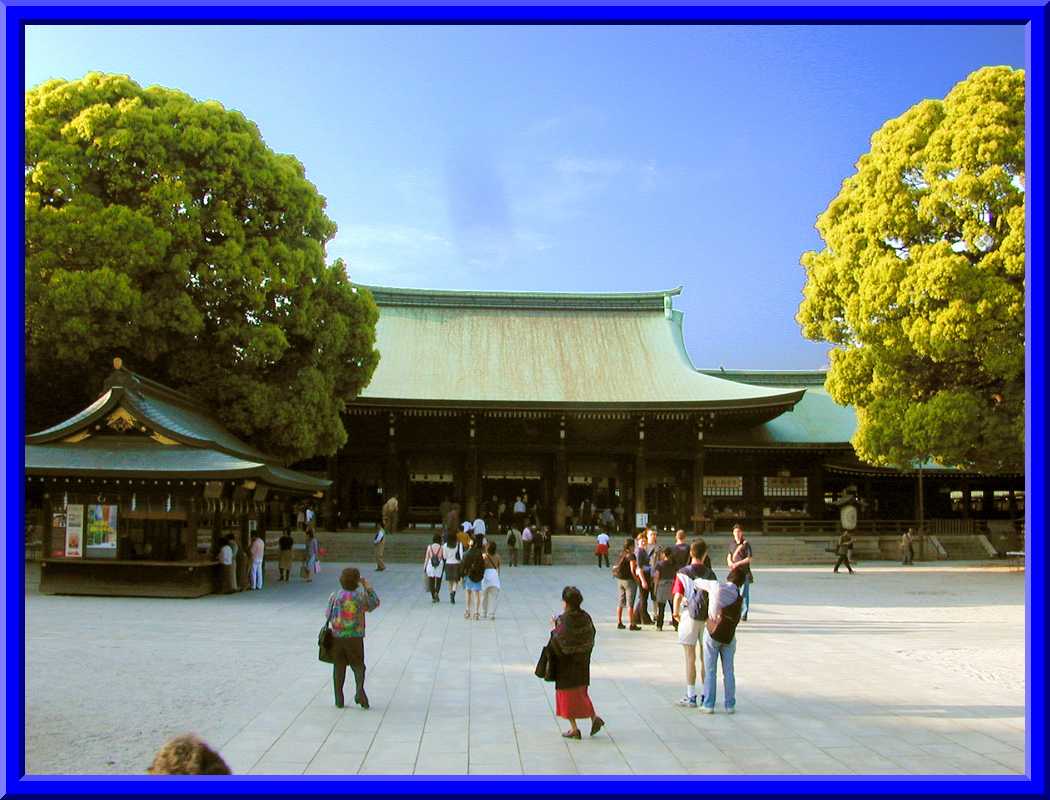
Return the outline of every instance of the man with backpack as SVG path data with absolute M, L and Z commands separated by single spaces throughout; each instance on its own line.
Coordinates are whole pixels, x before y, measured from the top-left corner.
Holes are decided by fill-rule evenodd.
M 686 693 L 678 705 L 693 708 L 697 708 L 696 677 L 697 648 L 708 617 L 709 594 L 696 584 L 696 579 L 718 580 L 707 560 L 707 546 L 703 539 L 698 539 L 690 545 L 690 563 L 677 572 L 672 589 L 673 603 L 673 617 L 678 623 L 679 643 L 683 646 L 685 661 Z M 701 659 L 701 681 L 705 679 L 704 665 Z M 684 615 L 681 609 L 686 606 Z

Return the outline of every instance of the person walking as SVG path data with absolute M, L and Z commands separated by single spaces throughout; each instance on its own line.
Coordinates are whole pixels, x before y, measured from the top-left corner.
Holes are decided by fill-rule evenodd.
M 674 567 L 672 547 L 665 547 L 657 556 L 652 572 L 652 580 L 654 587 L 654 596 L 656 607 L 656 627 L 658 631 L 662 631 L 665 617 L 665 606 L 672 606 L 672 590 L 674 579 L 677 571 Z M 677 631 L 677 624 L 674 618 L 672 608 L 671 621 Z
M 701 711 L 713 715 L 716 698 L 717 672 L 719 661 L 722 666 L 725 710 L 728 715 L 736 712 L 736 691 L 734 661 L 736 646 L 735 631 L 740 620 L 743 598 L 741 588 L 744 584 L 747 571 L 743 566 L 730 571 L 726 583 L 703 578 L 694 580 L 694 588 L 700 588 L 709 594 L 709 611 L 703 634 L 704 690 Z
M 518 543 L 521 535 L 513 522 L 509 528 L 506 538 L 506 542 L 508 550 L 510 563 L 510 567 L 516 567 L 518 563 Z
M 553 566 L 553 537 L 549 527 L 544 526 L 543 531 L 543 564 L 549 566 Z
M 581 733 L 577 725 L 577 719 L 590 718 L 591 724 L 590 736 L 596 735 L 606 723 L 596 712 L 588 694 L 591 658 L 596 630 L 590 615 L 582 609 L 583 595 L 575 586 L 566 586 L 562 591 L 563 613 L 551 619 L 550 657 L 554 659 L 556 698 L 556 715 L 568 720 L 570 729 L 561 735 L 565 738 L 580 739 Z
M 484 536 L 476 533 L 471 546 L 464 556 L 461 569 L 463 574 L 463 581 L 467 596 L 467 603 L 464 618 L 478 620 L 480 615 L 482 585 L 485 570 L 484 555 Z
M 250 584 L 250 590 L 261 590 L 263 583 L 263 560 L 265 549 L 265 543 L 261 537 L 257 532 L 253 532 L 250 548 L 251 563 L 249 580 Z
M 609 546 L 610 538 L 607 531 L 603 530 L 596 536 L 596 544 L 595 553 L 597 557 L 599 570 L 602 568 L 602 562 L 604 558 L 606 568 L 610 567 L 609 556 Z
M 460 542 L 465 548 L 469 548 L 473 542 L 472 525 L 470 522 L 463 522 L 457 530 L 457 537 Z
M 625 607 L 628 614 L 628 622 L 632 631 L 642 630 L 635 620 L 635 605 L 637 597 L 638 584 L 635 578 L 636 568 L 636 559 L 633 539 L 626 537 L 616 564 L 612 567 L 613 576 L 617 580 L 618 590 L 617 617 L 617 629 L 624 630 L 623 615 Z
M 853 540 L 849 531 L 843 531 L 838 541 L 836 548 L 838 559 L 832 572 L 838 573 L 840 568 L 844 563 L 850 574 L 854 574 L 850 559 L 850 552 L 853 546 Z
M 521 534 L 523 550 L 523 564 L 528 565 L 531 563 L 534 535 L 531 527 L 527 520 Z
M 384 555 L 386 531 L 382 524 L 380 525 L 373 540 L 374 555 L 376 563 L 376 571 L 385 571 Z
M 291 534 L 290 528 L 286 527 L 278 541 L 279 553 L 279 581 L 289 582 L 292 563 L 292 559 L 294 544 L 294 540 Z
M 482 619 L 495 620 L 495 614 L 499 593 L 501 588 L 500 575 L 501 559 L 497 552 L 497 543 L 493 541 L 487 544 L 485 555 L 483 556 L 484 570 L 482 582 Z
M 383 528 L 387 531 L 395 534 L 398 530 L 399 506 L 397 495 L 392 495 L 383 505 L 381 511 L 381 523 Z
M 233 538 L 231 534 L 223 540 L 223 545 L 219 552 L 219 559 L 222 566 L 223 586 L 222 590 L 224 594 L 228 594 L 236 592 L 236 576 L 232 540 Z
M 444 576 L 448 586 L 450 604 L 455 604 L 455 597 L 461 581 L 460 567 L 463 557 L 463 546 L 453 531 L 446 535 L 443 549 L 444 567 Z
M 352 669 L 355 680 L 355 702 L 364 709 L 369 709 L 369 703 L 365 690 L 365 661 L 364 656 L 365 614 L 378 608 L 380 604 L 379 597 L 368 581 L 362 578 L 358 569 L 350 567 L 343 570 L 339 580 L 341 589 L 330 596 L 326 616 L 333 638 L 333 683 L 336 708 L 344 708 L 343 687 L 348 666 Z
M 645 625 L 652 625 L 653 621 L 649 613 L 648 603 L 652 588 L 651 579 L 651 565 L 647 548 L 648 530 L 646 529 L 639 533 L 636 540 L 635 557 L 635 576 L 638 586 L 634 616 L 636 624 Z
M 912 565 L 914 555 L 913 536 L 913 529 L 908 528 L 902 536 L 900 545 L 901 549 L 902 565 Z
M 693 708 L 697 708 L 697 646 L 702 643 L 702 634 L 708 615 L 709 600 L 707 592 L 693 583 L 697 579 L 718 580 L 709 563 L 706 541 L 701 538 L 690 544 L 690 563 L 676 573 L 672 588 L 672 615 L 677 622 L 678 640 L 684 651 L 686 688 L 685 695 L 678 705 Z M 701 684 L 706 676 L 702 652 L 700 658 L 700 669 Z M 683 604 L 687 607 L 683 613 Z
M 306 582 L 312 582 L 315 574 L 320 573 L 319 549 L 319 544 L 312 529 L 308 528 L 306 532 L 306 549 L 305 576 Z
M 750 602 L 750 586 L 753 581 L 753 577 L 750 566 L 752 561 L 752 549 L 750 544 L 745 538 L 743 529 L 740 524 L 735 524 L 733 530 L 734 544 L 727 558 L 727 566 L 731 571 L 738 566 L 745 567 L 745 580 L 743 586 L 742 615 L 741 619 L 747 622 Z
M 432 598 L 432 603 L 438 603 L 442 575 L 444 574 L 444 556 L 440 533 L 434 532 L 431 544 L 426 548 L 424 559 L 424 573 L 427 579 L 427 586 Z

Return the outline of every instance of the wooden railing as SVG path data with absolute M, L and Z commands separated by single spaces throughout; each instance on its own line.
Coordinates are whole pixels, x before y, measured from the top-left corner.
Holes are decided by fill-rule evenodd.
M 762 525 L 763 533 L 767 534 L 800 535 L 814 534 L 827 535 L 838 535 L 841 531 L 838 520 L 790 519 L 765 518 Z M 924 524 L 924 532 L 938 536 L 973 535 L 979 532 L 979 527 L 983 525 L 983 520 L 969 519 L 927 519 Z M 916 533 L 919 527 L 915 520 L 858 520 L 856 528 L 852 531 L 852 535 L 900 535 L 910 528 Z

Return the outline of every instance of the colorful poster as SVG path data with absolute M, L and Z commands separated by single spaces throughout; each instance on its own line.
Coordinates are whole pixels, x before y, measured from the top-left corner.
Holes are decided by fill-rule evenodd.
M 65 532 L 65 557 L 83 557 L 83 532 L 84 506 L 80 504 L 69 504 L 66 509 Z
M 98 548 L 117 549 L 117 505 L 90 505 L 88 509 L 87 534 L 87 547 Z

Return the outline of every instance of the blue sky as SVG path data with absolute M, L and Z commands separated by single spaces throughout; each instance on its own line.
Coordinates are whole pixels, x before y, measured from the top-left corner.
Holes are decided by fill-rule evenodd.
M 804 279 L 798 256 L 820 244 L 813 225 L 880 125 L 925 97 L 940 97 L 973 70 L 988 65 L 1025 66 L 1022 27 L 785 27 L 34 27 L 26 32 L 26 89 L 54 77 L 73 79 L 93 70 L 127 74 L 143 85 L 162 84 L 235 108 L 257 123 L 272 149 L 297 155 L 324 197 L 340 231 L 327 252 L 346 261 L 354 281 L 396 286 L 539 291 L 645 291 L 685 285 L 675 305 L 686 312 L 686 340 L 693 359 L 700 368 L 811 369 L 825 365 L 827 345 L 803 340 L 794 319 Z

